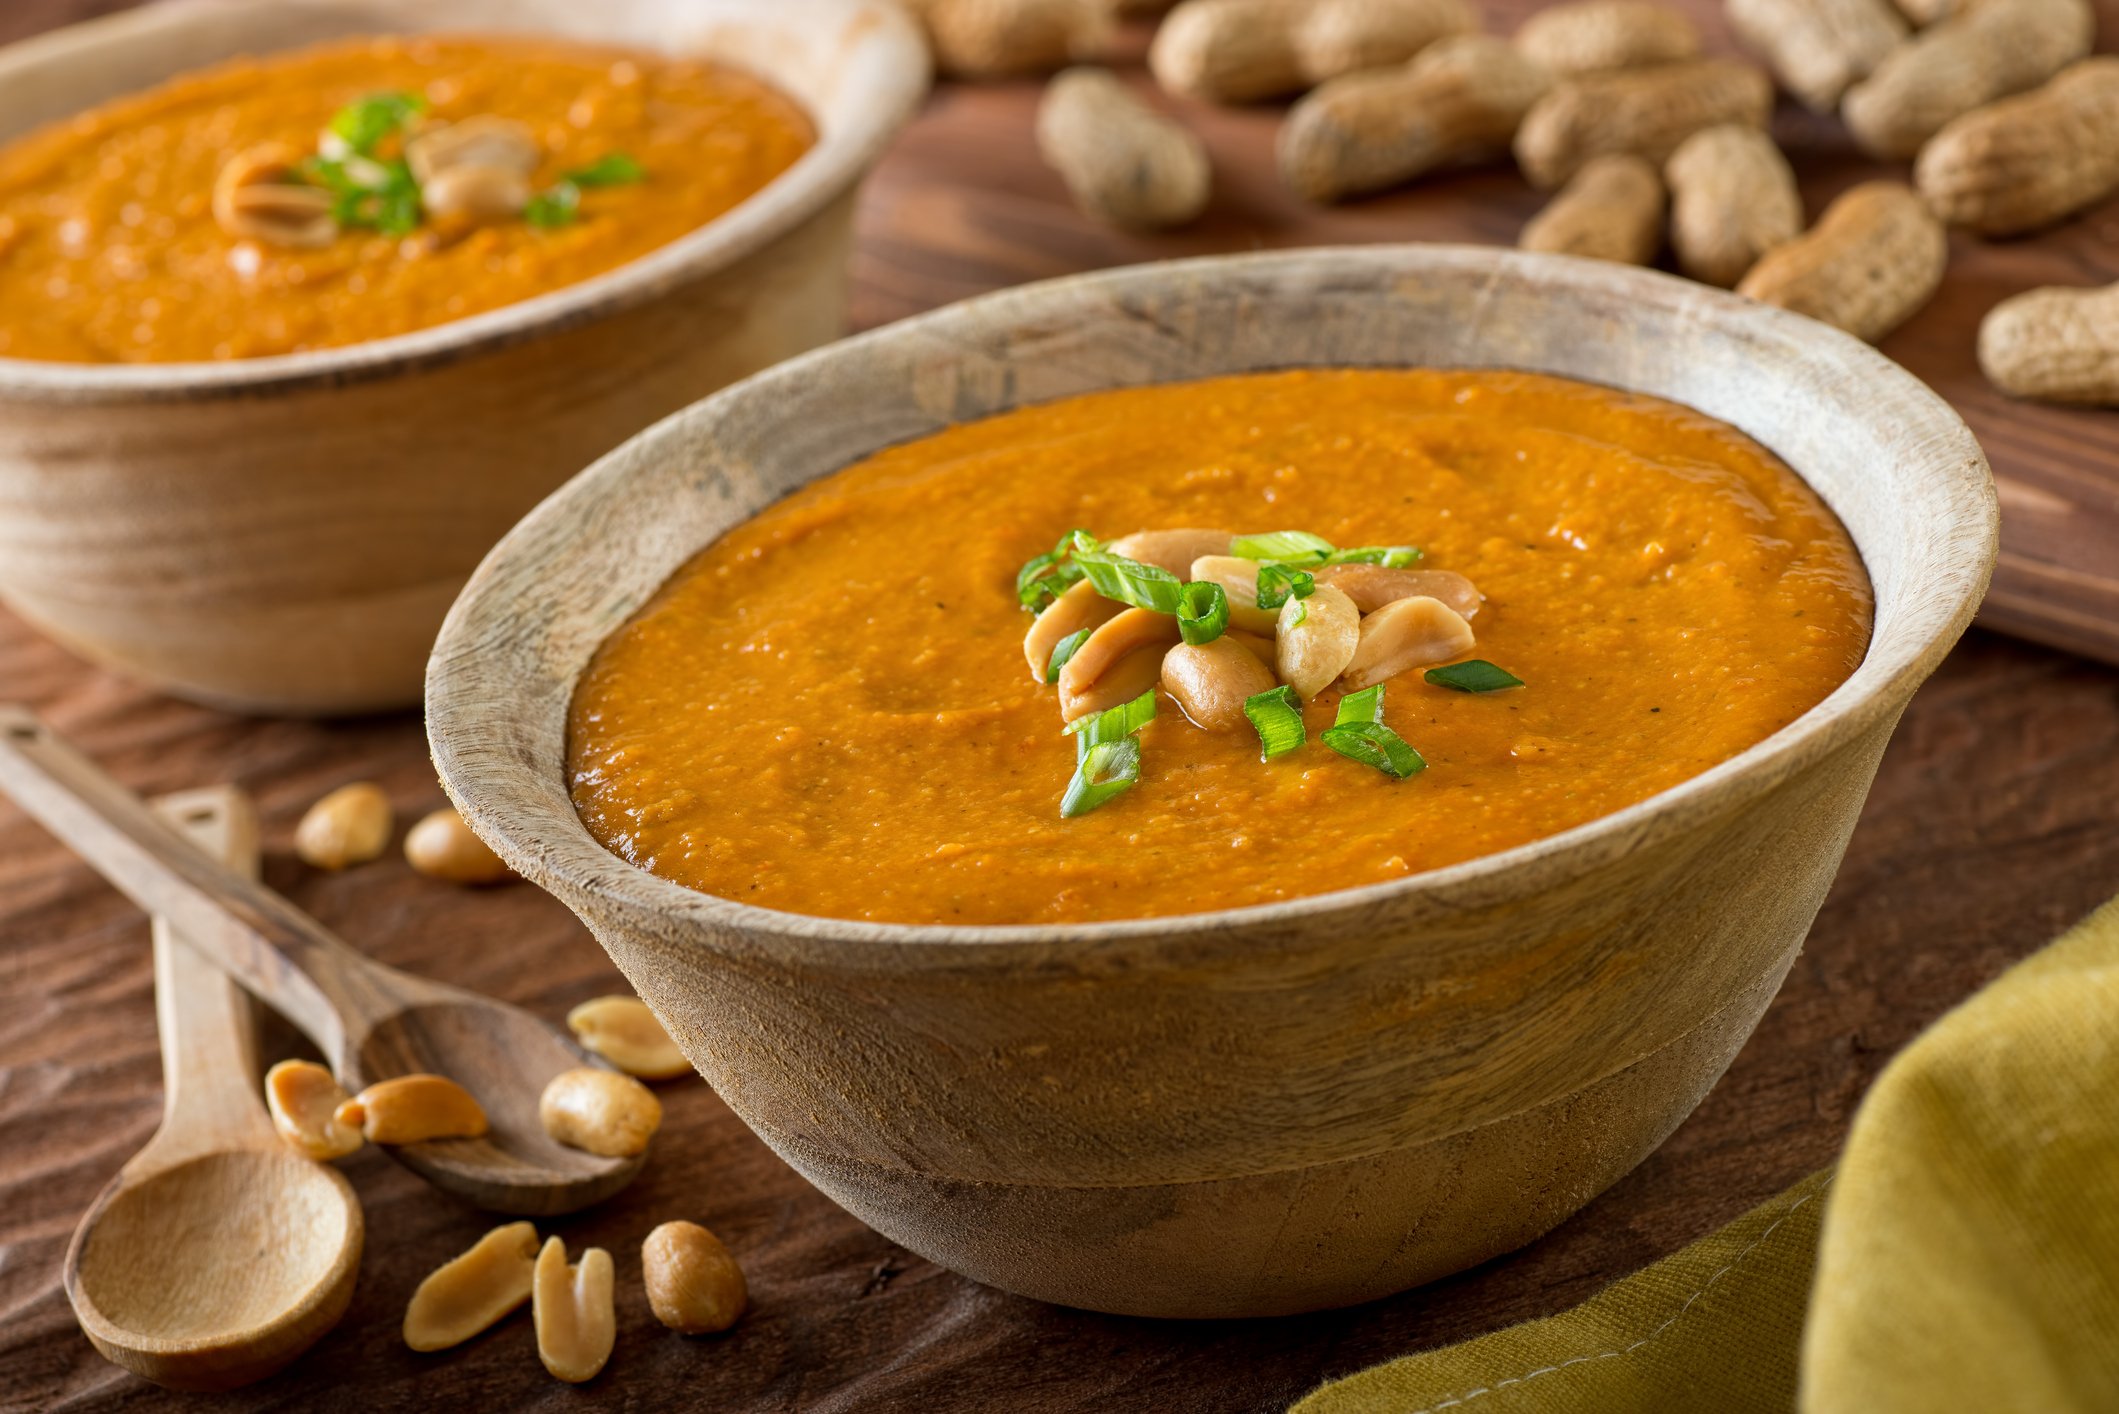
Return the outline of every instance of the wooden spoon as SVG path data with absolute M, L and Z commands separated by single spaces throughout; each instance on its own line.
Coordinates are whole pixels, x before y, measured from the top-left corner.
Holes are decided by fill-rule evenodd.
M 105 1357 L 165 1387 L 194 1391 L 229 1390 L 275 1372 L 308 1348 L 341 1318 L 352 1296 L 364 1235 L 363 1213 L 351 1185 L 338 1170 L 303 1157 L 278 1136 L 261 1102 L 249 997 L 157 918 L 153 924 L 156 1002 L 165 1084 L 164 1116 L 158 1132 L 101 1193 L 77 1227 L 65 1259 L 64 1285 L 84 1332 Z M 241 792 L 221 787 L 157 801 L 156 812 L 234 868 L 256 874 L 256 816 Z
M 642 1167 L 643 1157 L 606 1158 L 561 1146 L 544 1132 L 537 1106 L 545 1084 L 562 1070 L 599 1064 L 554 1027 L 523 1010 L 474 993 L 419 979 L 367 959 L 280 896 L 235 872 L 163 827 L 142 804 L 23 708 L 0 705 L 0 788 L 141 907 L 169 920 L 188 942 L 289 1018 L 319 1047 L 349 1091 L 396 1075 L 426 1071 L 448 1076 L 477 1096 L 492 1123 L 488 1136 L 392 1147 L 390 1153 L 436 1186 L 493 1211 L 522 1216 L 560 1215 L 600 1201 L 624 1187 Z

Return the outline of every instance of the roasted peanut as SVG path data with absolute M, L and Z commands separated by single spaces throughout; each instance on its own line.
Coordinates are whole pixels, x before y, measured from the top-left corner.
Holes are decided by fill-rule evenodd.
M 2056 288 L 2035 289 L 2000 302 L 1982 320 L 1978 341 L 1978 361 L 1989 380 L 2010 396 L 2054 402 L 2111 406 L 2119 405 L 2119 284 L 2090 289 Z
M 417 872 L 429 877 L 464 885 L 484 885 L 497 883 L 513 877 L 513 872 L 468 826 L 453 808 L 445 806 L 426 815 L 409 830 L 404 843 L 405 858 Z
M 318 248 L 329 245 L 339 233 L 329 193 L 301 182 L 296 171 L 302 155 L 289 144 L 273 143 L 249 148 L 226 163 L 218 174 L 212 193 L 211 209 L 217 224 L 230 236 L 288 248 Z
M 293 840 L 297 855 L 312 866 L 335 871 L 374 860 L 386 849 L 394 822 L 389 800 L 378 785 L 359 781 L 334 790 L 312 805 L 299 822 Z
M 1999 99 L 2036 87 L 2089 52 L 2094 35 L 2095 20 L 2087 0 L 1984 0 L 1924 31 L 1886 57 L 1864 81 L 1848 89 L 1841 114 L 1859 143 L 1873 155 L 1885 158 L 1910 158 L 1951 121 Z
M 1160 651 L 1180 641 L 1181 635 L 1174 617 L 1138 607 L 1125 609 L 1093 630 L 1062 669 L 1059 682 L 1062 717 L 1068 723 L 1090 711 L 1103 710 L 1116 703 L 1103 700 L 1110 694 L 1097 691 L 1122 663 L 1145 651 L 1153 654 L 1147 681 L 1150 685 L 1160 676 Z M 1141 669 L 1136 665 L 1130 673 L 1137 676 Z
M 488 1119 L 476 1099 L 454 1081 L 434 1074 L 414 1073 L 375 1083 L 339 1106 L 334 1116 L 339 1123 L 360 1128 L 368 1141 L 394 1145 L 412 1144 L 436 1139 L 483 1136 L 488 1130 Z
M 1168 530 L 1136 532 L 1111 542 L 1106 548 L 1112 553 L 1163 569 L 1181 579 L 1185 578 L 1190 567 L 1202 557 L 1227 555 L 1234 536 L 1230 531 L 1184 528 Z
M 401 1329 L 406 1344 L 414 1351 L 429 1352 L 453 1347 L 491 1327 L 530 1299 L 538 1239 L 532 1224 L 522 1220 L 492 1229 L 469 1249 L 429 1274 L 419 1285 L 407 1305 Z
M 427 213 L 437 220 L 490 221 L 516 216 L 528 205 L 532 192 L 525 176 L 493 166 L 457 166 L 438 173 L 421 191 L 421 201 Z
M 1699 52 L 1700 36 L 1691 19 L 1677 10 L 1646 0 L 1577 0 L 1538 11 L 1523 21 L 1512 39 L 1525 57 L 1557 76 L 1654 65 L 1692 58 Z
M 1396 186 L 1429 171 L 1504 155 L 1527 110 L 1550 88 L 1550 76 L 1508 42 L 1483 35 L 1459 35 L 1436 41 L 1405 65 L 1350 73 L 1325 82 L 1294 105 L 1281 129 L 1276 153 L 1283 180 L 1295 192 L 1317 202 Z
M 1774 92 L 1765 74 L 1751 65 L 1727 58 L 1706 58 L 1647 68 L 1581 76 L 1555 85 L 1526 115 L 1514 142 L 1515 155 L 1527 179 L 1544 190 L 1565 182 L 1593 157 L 1610 153 L 1631 153 L 1659 166 L 1687 137 L 1704 128 L 1730 122 L 1763 128 L 1771 111 Z
M 1110 36 L 1110 10 L 1101 0 L 909 0 L 909 7 L 924 26 L 937 69 L 947 76 L 984 78 L 1052 71 L 1094 54 Z
M 741 1268 L 716 1235 L 701 1225 L 683 1221 L 663 1222 L 650 1233 L 641 1246 L 643 1278 L 650 1305 L 658 1320 L 669 1328 L 688 1335 L 716 1333 L 735 1325 L 747 1305 L 747 1283 Z
M 532 1311 L 539 1356 L 549 1373 L 566 1382 L 579 1383 L 593 1378 L 607 1362 L 615 1343 L 614 1269 L 608 1253 L 601 1248 L 586 1248 L 578 1265 L 567 1263 L 564 1241 L 555 1236 L 548 1239 L 536 1259 L 532 1276 Z
M 1025 637 L 1025 652 L 1035 682 L 1046 684 L 1051 656 L 1061 641 L 1079 631 L 1094 628 L 1115 616 L 1126 606 L 1102 596 L 1090 582 L 1085 580 L 1076 582 L 1038 613 Z
M 1738 293 L 1814 317 L 1874 343 L 1926 304 L 1940 283 L 1947 260 L 1947 241 L 1944 230 L 1911 189 L 1897 182 L 1875 181 L 1852 188 L 1831 204 L 1809 232 L 1768 252 L 1737 285 Z
M 1726 11 L 1732 26 L 1748 47 L 1758 52 L 1789 92 L 1813 111 L 1830 112 L 1850 86 L 1877 69 L 1907 36 L 1907 24 L 1889 0 L 1728 0 Z
M 644 1153 L 661 1122 L 662 1108 L 654 1094 L 633 1077 L 598 1068 L 584 1067 L 563 1071 L 549 1082 L 540 1097 L 539 1114 L 545 1130 L 556 1142 L 604 1157 L 628 1157 Z
M 527 127 L 517 121 L 483 114 L 451 123 L 430 125 L 417 132 L 405 144 L 405 157 L 413 174 L 423 188 L 446 171 L 462 168 L 490 168 L 527 180 L 534 172 L 540 156 L 539 146 Z
M 1246 726 L 1245 699 L 1274 687 L 1274 676 L 1248 648 L 1224 635 L 1202 645 L 1180 644 L 1167 651 L 1161 665 L 1161 685 L 1191 721 L 1207 730 L 1230 730 Z
M 1320 583 L 1306 599 L 1290 598 L 1281 610 L 1277 636 L 1277 676 L 1306 701 L 1338 677 L 1353 656 L 1359 640 L 1360 615 L 1349 598 L 1338 589 Z
M 1271 674 L 1276 668 L 1276 644 L 1271 636 L 1232 627 L 1225 631 L 1223 637 L 1241 646 L 1255 658 Z
M 2100 56 L 2076 63 L 2038 90 L 1995 103 L 1952 121 L 1923 148 L 1915 165 L 1915 179 L 1923 199 L 1943 221 L 1991 236 L 2014 235 L 2038 229 L 2099 201 L 2119 187 L 2119 58 Z
M 1278 611 L 1259 608 L 1256 603 L 1256 584 L 1259 562 L 1223 554 L 1201 556 L 1191 564 L 1187 577 L 1192 581 L 1216 583 L 1222 587 L 1228 602 L 1231 626 L 1255 633 L 1271 635 L 1277 627 Z
M 1149 66 L 1164 89 L 1223 103 L 1239 103 L 1296 93 L 1343 73 L 1404 62 L 1439 38 L 1477 30 L 1476 16 L 1462 0 L 1183 0 L 1160 25 L 1149 53 Z
M 1315 572 L 1317 583 L 1328 584 L 1346 594 L 1361 614 L 1369 614 L 1393 601 L 1424 595 L 1438 599 L 1468 620 L 1476 616 L 1484 597 L 1469 578 L 1451 571 L 1406 569 L 1359 563 L 1324 567 Z
M 1204 145 L 1184 127 L 1145 104 L 1107 69 L 1074 67 L 1051 79 L 1037 112 L 1036 137 L 1043 159 L 1060 173 L 1077 205 L 1088 214 L 1122 228 L 1153 231 L 1183 225 L 1197 218 L 1206 207 L 1211 191 L 1211 169 Z
M 1425 595 L 1391 601 L 1360 619 L 1358 644 L 1341 677 L 1344 688 L 1355 692 L 1414 668 L 1444 662 L 1470 651 L 1475 642 L 1473 631 L 1463 617 L 1439 600 Z
M 339 1122 L 335 1115 L 348 1097 L 330 1070 L 307 1060 L 288 1060 L 277 1063 L 267 1071 L 264 1084 L 268 1110 L 278 1133 L 308 1157 L 321 1161 L 342 1157 L 360 1148 L 365 1139 L 359 1127 Z
M 1545 208 L 1525 224 L 1517 242 L 1522 249 L 1588 257 L 1636 265 L 1652 264 L 1663 241 L 1665 190 L 1655 167 L 1644 159 L 1624 152 L 1594 157 L 1580 168 Z
M 1681 144 L 1664 168 L 1671 204 L 1671 239 L 1681 269 L 1697 281 L 1732 288 L 1765 252 L 1801 233 L 1804 214 L 1793 171 L 1769 135 L 1757 129 L 1738 125 L 1723 125 L 1698 132 Z
M 654 1080 L 667 1080 L 690 1072 L 690 1064 L 647 1005 L 637 997 L 615 995 L 598 997 L 574 1007 L 567 1015 L 567 1025 L 584 1047 L 633 1076 Z

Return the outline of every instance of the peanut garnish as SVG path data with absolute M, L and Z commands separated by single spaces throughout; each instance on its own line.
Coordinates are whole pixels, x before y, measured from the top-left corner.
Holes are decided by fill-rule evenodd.
M 1447 661 L 1469 651 L 1475 645 L 1474 633 L 1461 615 L 1435 597 L 1419 596 L 1391 601 L 1361 620 L 1358 645 L 1344 671 L 1343 682 L 1348 691 L 1360 690 L 1416 667 Z
M 218 225 L 230 236 L 288 248 L 319 248 L 329 245 L 339 232 L 329 192 L 300 182 L 296 169 L 303 155 L 290 145 L 275 142 L 246 149 L 223 166 L 214 183 L 211 209 Z
M 1052 654 L 1062 640 L 1083 629 L 1092 629 L 1113 617 L 1125 606 L 1101 596 L 1090 582 L 1083 580 L 1069 587 L 1038 614 L 1025 638 L 1025 652 L 1035 682 L 1044 685 Z
M 377 784 L 359 781 L 332 791 L 309 808 L 297 826 L 294 841 L 296 855 L 313 866 L 334 871 L 377 859 L 386 849 L 394 821 L 388 798 Z
M 616 995 L 595 998 L 573 1008 L 566 1018 L 569 1028 L 586 1048 L 631 1075 L 650 1080 L 668 1080 L 688 1073 L 691 1065 L 646 1004 L 637 997 Z
M 425 187 L 445 172 L 468 168 L 484 168 L 510 174 L 527 181 L 537 166 L 541 149 L 528 129 L 520 123 L 500 117 L 481 115 L 446 124 L 433 124 L 422 129 L 407 141 L 404 154 L 415 178 Z
M 1106 549 L 1110 552 L 1141 563 L 1157 566 L 1184 580 L 1188 570 L 1200 557 L 1227 555 L 1234 536 L 1228 531 L 1184 528 L 1154 531 L 1139 531 L 1110 542 Z
M 643 1279 L 653 1312 L 664 1325 L 683 1334 L 707 1334 L 726 1330 L 738 1320 L 747 1304 L 747 1283 L 740 1267 L 718 1238 L 707 1228 L 690 1222 L 674 1221 L 657 1226 L 642 1245 Z
M 632 1077 L 590 1066 L 561 1072 L 544 1088 L 539 1105 L 540 1122 L 556 1142 L 604 1157 L 631 1157 L 645 1152 L 662 1119 L 662 1107 L 653 1093 Z
M 440 172 L 422 188 L 422 202 L 426 212 L 436 220 L 478 222 L 512 217 L 522 212 L 531 198 L 531 186 L 522 175 L 491 166 L 458 166 Z
M 499 883 L 513 877 L 513 872 L 469 827 L 454 809 L 446 806 L 423 817 L 408 833 L 404 845 L 405 857 L 416 871 L 429 877 L 469 886 Z
M 533 1317 L 539 1355 L 550 1374 L 574 1384 L 591 1379 L 605 1366 L 615 1342 L 614 1274 L 610 1255 L 600 1247 L 585 1250 L 578 1265 L 567 1263 L 564 1242 L 556 1236 L 548 1239 L 536 1260 L 532 1278 Z
M 452 1347 L 491 1327 L 530 1298 L 538 1242 L 532 1223 L 520 1221 L 492 1229 L 467 1251 L 430 1273 L 416 1289 L 407 1306 L 402 1327 L 404 1341 L 414 1351 L 429 1352 Z
M 1240 729 L 1246 725 L 1245 699 L 1274 687 L 1274 675 L 1252 651 L 1226 634 L 1200 645 L 1180 644 L 1168 650 L 1161 664 L 1161 684 L 1190 720 L 1208 730 Z
M 1319 584 L 1307 598 L 1290 598 L 1280 611 L 1277 641 L 1277 665 L 1280 678 L 1306 701 L 1313 697 L 1342 673 L 1355 653 L 1360 636 L 1360 616 L 1350 597 L 1330 585 Z
M 1329 584 L 1346 594 L 1362 614 L 1372 613 L 1391 601 L 1423 595 L 1441 600 L 1468 621 L 1476 615 L 1484 597 L 1468 577 L 1449 571 L 1403 569 L 1359 563 L 1322 567 L 1314 573 L 1317 583 Z
M 1278 611 L 1258 608 L 1256 601 L 1256 584 L 1259 562 L 1227 555 L 1209 555 L 1196 560 L 1190 565 L 1189 579 L 1220 584 L 1228 598 L 1230 622 L 1234 626 L 1251 632 L 1270 635 L 1276 630 Z
M 264 1088 L 269 1112 L 279 1134 L 310 1158 L 322 1161 L 340 1158 L 360 1148 L 365 1139 L 359 1127 L 341 1122 L 335 1116 L 348 1097 L 328 1068 L 306 1060 L 287 1060 L 274 1065 L 265 1076 Z
M 445 1138 L 476 1137 L 488 1132 L 488 1120 L 477 1100 L 455 1082 L 439 1075 L 416 1073 L 378 1082 L 339 1106 L 335 1116 L 340 1124 L 359 1127 L 371 1142 L 398 1145 Z
M 1092 710 L 1103 710 L 1092 705 L 1091 691 L 1122 661 L 1140 649 L 1163 649 L 1180 641 L 1181 636 L 1174 617 L 1142 608 L 1127 608 L 1095 628 L 1063 668 L 1059 679 L 1062 719 L 1070 722 Z M 1159 657 L 1155 672 L 1150 674 L 1149 683 L 1159 674 Z

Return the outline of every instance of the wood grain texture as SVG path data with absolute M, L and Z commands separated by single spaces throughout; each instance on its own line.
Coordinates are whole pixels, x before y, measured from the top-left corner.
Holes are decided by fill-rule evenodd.
M 590 1395 L 614 1408 L 1099 1414 L 1131 1409 L 1196 1414 L 1277 1410 L 1323 1377 L 1560 1309 L 1726 1221 L 1832 1158 L 1857 1100 L 1884 1061 L 1930 1020 L 2119 888 L 2119 673 L 1976 631 L 1914 700 L 1884 760 L 1837 882 L 1780 995 L 1723 1081 L 1664 1147 L 1587 1209 L 1523 1252 L 1408 1295 L 1338 1314 L 1231 1324 L 1169 1323 L 1085 1315 L 1001 1294 L 939 1271 L 863 1227 L 789 1172 L 702 1084 L 661 1087 L 668 1120 L 644 1175 L 613 1203 L 544 1229 L 611 1248 L 619 1263 L 620 1344 Z M 296 1369 L 234 1397 L 181 1401 L 102 1361 L 79 1333 L 57 1283 L 66 1237 L 91 1193 L 149 1136 L 161 1111 L 146 921 L 10 807 L 0 804 L 0 1408 L 94 1410 L 580 1408 L 538 1365 L 524 1319 L 446 1355 L 405 1351 L 396 1324 L 417 1281 L 491 1225 L 372 1151 L 347 1165 L 370 1215 L 368 1254 L 349 1317 Z M 417 720 L 402 715 L 326 724 L 247 722 L 165 700 L 80 664 L 0 612 L 0 680 L 141 793 L 235 779 L 258 793 L 266 816 L 267 880 L 372 956 L 439 980 L 506 997 L 556 1020 L 571 1005 L 624 983 L 560 903 L 524 886 L 469 893 L 419 878 L 396 857 L 344 875 L 316 875 L 291 856 L 292 828 L 305 806 L 330 787 L 367 776 L 385 785 L 404 819 L 440 802 Z M 854 320 L 865 326 L 1008 283 L 1154 254 L 1437 234 L 1507 243 L 1537 202 L 1509 175 L 1476 172 L 1315 219 L 1291 211 L 1263 162 L 1269 115 L 1201 115 L 1224 189 L 1205 228 L 1144 241 L 1091 229 L 1029 155 L 1033 86 L 988 90 L 944 89 L 883 166 L 860 211 Z M 2113 516 L 2103 478 L 2119 442 L 2102 415 L 2046 416 L 1954 392 L 2012 487 L 2048 494 L 2041 521 L 2005 511 L 2009 550 L 2063 564 L 2075 504 Z M 725 1237 L 751 1277 L 754 1308 L 727 1337 L 689 1342 L 656 1326 L 638 1285 L 634 1246 L 660 1220 L 703 1221 Z M 1997 253 L 2013 262 L 1970 296 L 1963 350 L 1915 345 L 1919 320 L 1885 347 L 1934 382 L 1939 368 L 1973 387 L 1969 331 L 1979 309 L 2020 287 L 2057 279 L 2086 283 L 2117 275 L 2109 210 L 2101 227 L 2073 227 Z M 1811 205 L 1870 171 L 1833 126 L 1783 113 L 1785 135 L 1803 151 Z M 111 0 L 12 0 L 0 9 L 4 37 L 117 7 Z M 1718 48 L 1727 42 L 1714 5 L 1694 5 Z M 295 1045 L 286 1032 L 266 1038 L 267 1061 Z M 2079 638 L 2095 642 L 2089 587 Z M 2020 412 L 2033 430 L 1996 436 Z

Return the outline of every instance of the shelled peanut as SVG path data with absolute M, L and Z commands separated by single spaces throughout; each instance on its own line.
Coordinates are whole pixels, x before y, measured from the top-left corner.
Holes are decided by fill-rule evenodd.
M 2119 406 L 2119 283 L 2098 288 L 2040 288 L 1998 303 L 1981 322 L 1977 348 L 1980 367 L 1993 384 L 2013 397 L 2072 404 Z
M 1683 142 L 1666 165 L 1663 174 L 1670 193 L 1671 241 L 1681 269 L 1695 280 L 1732 288 L 1764 253 L 1802 232 L 1803 210 L 1793 171 L 1769 135 L 1759 129 L 1731 124 L 1703 130 Z
M 1079 66 L 1057 75 L 1047 87 L 1037 114 L 1036 137 L 1043 159 L 1058 170 L 1077 204 L 1090 215 L 1126 229 L 1153 230 L 1186 224 L 1203 212 L 1211 192 L 1211 169 L 1205 149 L 1196 136 L 1136 98 L 1109 70 Z
M 1652 263 L 1662 243 L 1665 205 L 1664 186 L 1653 165 L 1638 156 L 1620 153 L 1597 157 L 1587 162 L 1545 208 L 1525 224 L 1517 242 L 1522 249 L 1583 256 L 1636 265 Z
M 1659 165 L 1685 140 L 1700 129 L 1731 122 L 1764 128 L 1774 101 L 1770 79 L 1753 65 L 1727 58 L 1706 58 L 1640 69 L 1582 76 L 1558 84 L 1531 108 L 1516 136 L 1513 150 L 1525 176 L 1540 189 L 1557 188 L 1592 158 L 1611 153 L 1631 153 Z
M 1912 189 L 1893 181 L 1872 181 L 1851 189 L 1833 202 L 1808 232 L 1769 251 L 1736 286 L 1740 294 L 1815 318 L 1874 343 L 1926 304 L 1941 281 L 1948 255 L 1945 231 Z
M 1109 37 L 1111 8 L 1106 0 L 906 0 L 926 32 L 937 70 L 948 76 L 974 78 L 997 77 L 1052 71 L 1095 54 Z
M 1240 103 L 1297 93 L 1343 73 L 1405 62 L 1436 40 L 1477 30 L 1477 17 L 1464 0 L 1183 0 L 1160 24 L 1148 55 L 1149 67 L 1165 90 L 1224 103 Z
M 1551 85 L 1548 73 L 1509 42 L 1483 35 L 1461 35 L 1436 42 L 1406 65 L 1363 71 L 1328 80 L 1295 104 L 1280 132 L 1277 155 L 1284 182 L 1298 194 L 1317 202 L 1395 186 L 1434 169 L 1505 155 L 1522 118 Z
M 2119 58 L 2101 56 L 2074 63 L 2041 88 L 1991 104 L 1952 121 L 1921 150 L 1915 165 L 1915 182 L 1929 206 L 1944 222 L 1996 237 L 2038 230 L 2119 190 Z
M 1864 150 L 1883 158 L 1910 158 L 1950 121 L 1994 101 L 2035 87 L 2089 52 L 2096 24 L 2087 0 L 1982 0 L 1923 32 L 1887 56 L 1866 79 L 1847 90 L 1841 115 Z
M 1541 10 L 1522 22 L 1512 40 L 1524 56 L 1556 77 L 1669 63 L 1697 56 L 1701 44 L 1697 28 L 1686 14 L 1650 0 L 1578 0 Z
M 1761 56 L 1780 81 L 1804 105 L 1818 112 L 1830 112 L 1850 86 L 1878 68 L 1905 40 L 1908 30 L 1902 15 L 1886 0 L 1728 0 L 1727 15 L 1740 38 Z

